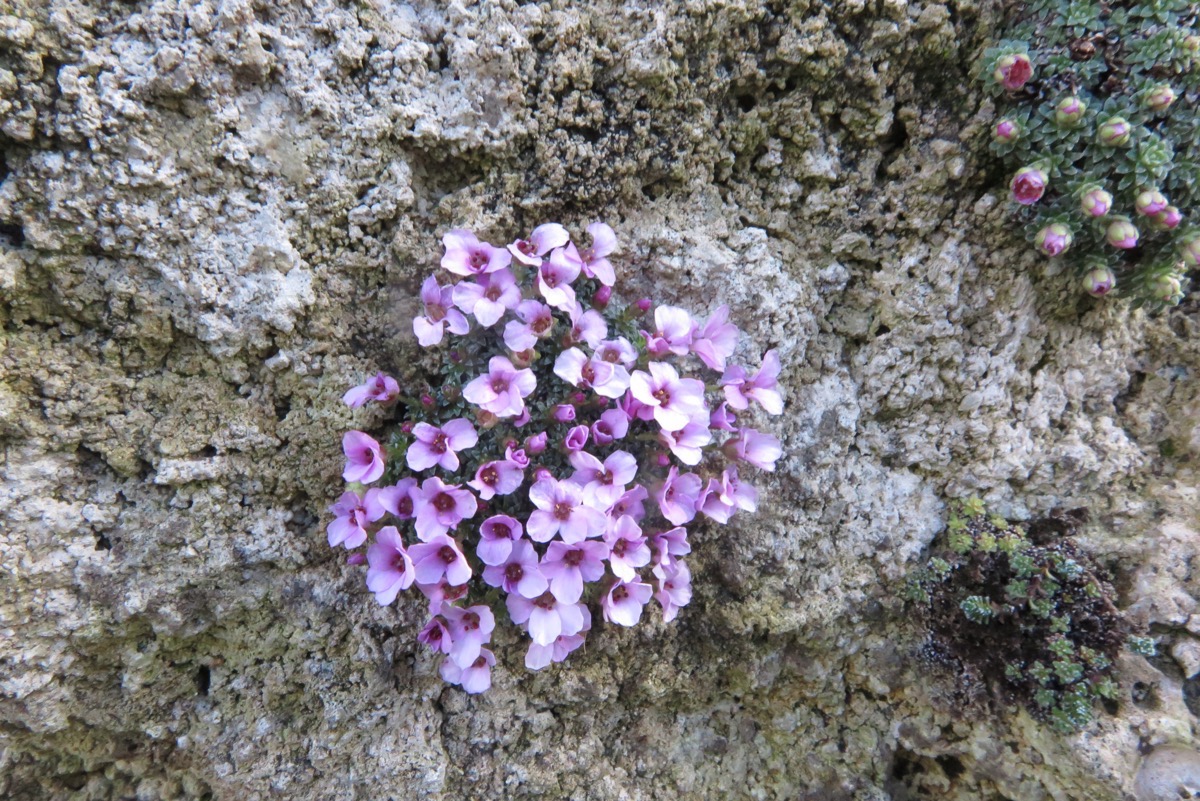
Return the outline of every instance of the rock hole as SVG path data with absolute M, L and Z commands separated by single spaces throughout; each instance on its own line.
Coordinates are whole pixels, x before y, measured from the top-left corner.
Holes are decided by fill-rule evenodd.
M 878 326 L 876 330 L 876 336 L 881 337 L 891 332 L 891 328 L 886 325 L 881 323 Z
M 648 199 L 652 201 L 655 201 L 663 195 L 662 185 L 656 182 L 651 183 L 645 184 L 641 187 L 642 194 Z
M 1183 682 L 1183 697 L 1186 707 L 1192 715 L 1200 718 L 1200 674 Z
M 25 238 L 22 226 L 16 224 L 6 223 L 0 223 L 0 240 L 6 240 L 11 247 L 22 247 L 25 241 Z
M 211 682 L 211 673 L 209 667 L 202 665 L 197 670 L 195 680 L 198 695 L 204 696 L 208 695 Z
M 210 444 L 203 447 L 200 452 L 200 456 L 203 458 L 212 458 L 217 456 L 218 452 L 215 446 Z
M 1156 709 L 1160 706 L 1157 694 L 1157 687 L 1153 684 L 1139 681 L 1133 684 L 1131 690 L 1131 696 L 1134 704 L 1143 709 Z
M 935 760 L 949 779 L 953 780 L 964 774 L 965 770 L 960 759 L 955 756 L 947 755 L 938 757 Z
M 291 411 L 291 406 L 290 399 L 279 399 L 274 405 L 275 413 L 278 421 L 283 421 Z
M 747 93 L 737 95 L 735 99 L 742 112 L 750 112 L 757 106 L 758 100 L 754 95 Z
M 100 551 L 100 550 L 111 551 L 112 547 L 112 544 L 110 540 L 105 534 L 102 533 L 97 535 L 95 547 L 95 550 Z

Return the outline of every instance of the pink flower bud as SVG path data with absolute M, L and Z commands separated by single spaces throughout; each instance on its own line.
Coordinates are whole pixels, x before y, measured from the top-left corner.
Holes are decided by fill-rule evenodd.
M 581 405 L 587 400 L 587 396 L 582 392 L 574 392 L 570 398 L 570 402 L 575 405 Z
M 423 393 L 420 397 L 420 402 L 423 406 L 428 407 L 433 407 L 435 403 L 435 399 L 431 395 L 427 393 Z
M 1026 54 L 1011 54 L 1002 57 L 997 61 L 993 76 L 995 80 L 1007 90 L 1014 91 L 1021 89 L 1032 76 L 1033 71 L 1031 62 Z
M 1090 189 L 1084 193 L 1081 199 L 1081 208 L 1084 214 L 1094 218 L 1105 217 L 1111 209 L 1113 200 L 1112 195 L 1103 189 L 1097 187 Z
M 1180 253 L 1180 257 L 1189 268 L 1193 268 L 1200 267 L 1200 236 L 1195 236 L 1184 242 Z
M 411 434 L 413 430 L 414 424 L 410 421 L 405 421 L 400 424 L 400 431 L 404 434 Z
M 1017 122 L 1008 118 L 998 121 L 993 129 L 993 137 L 996 142 L 1001 143 L 1011 143 L 1017 141 L 1021 135 L 1021 130 Z
M 576 416 L 575 408 L 569 404 L 560 404 L 555 406 L 552 412 L 552 418 L 558 422 L 569 422 L 574 420 Z
M 648 312 L 652 305 L 652 302 L 650 298 L 642 298 L 637 301 L 635 305 L 638 310 L 642 312 Z
M 1167 84 L 1159 84 L 1152 88 L 1145 98 L 1144 104 L 1146 108 L 1154 112 L 1161 112 L 1167 110 L 1175 101 L 1177 96 L 1173 89 Z
M 564 444 L 567 450 L 572 453 L 583 449 L 587 442 L 590 434 L 590 428 L 586 425 L 577 425 L 569 430 L 564 440 Z
M 546 467 L 539 467 L 534 472 L 534 478 L 535 482 L 553 478 L 552 474 Z
M 1156 190 L 1146 190 L 1139 193 L 1135 200 L 1135 209 L 1137 213 L 1146 216 L 1153 216 L 1158 214 L 1166 209 L 1168 205 L 1168 201 L 1162 193 Z
M 361 552 L 355 552 L 348 555 L 346 561 L 346 565 L 355 566 L 364 564 L 366 560 L 365 554 Z
M 1151 294 L 1157 301 L 1173 305 L 1177 304 L 1183 299 L 1182 282 L 1179 276 L 1170 274 L 1164 274 L 1155 278 L 1151 285 Z
M 1077 96 L 1063 97 L 1055 106 L 1054 117 L 1056 123 L 1061 127 L 1074 127 L 1082 121 L 1087 109 L 1086 104 Z
M 451 362 L 456 363 L 460 363 L 462 360 L 462 356 L 460 352 L 456 350 L 451 350 L 448 355 Z
M 1123 147 L 1129 143 L 1131 136 L 1131 127 L 1125 119 L 1120 117 L 1113 117 L 1099 127 L 1097 138 L 1098 142 L 1103 145 L 1111 147 Z
M 1121 249 L 1131 249 L 1137 246 L 1139 237 L 1138 230 L 1128 218 L 1120 217 L 1112 220 L 1106 228 L 1106 240 L 1111 246 Z
M 1164 210 L 1160 212 L 1152 218 L 1152 227 L 1160 231 L 1172 230 L 1178 227 L 1182 220 L 1182 215 L 1179 209 L 1174 206 L 1168 205 Z
M 1104 297 L 1115 287 L 1116 277 L 1107 266 L 1099 265 L 1092 268 L 1084 277 L 1083 284 L 1086 292 L 1093 297 Z
M 656 462 L 658 466 L 664 468 L 670 466 L 670 460 L 669 456 L 665 453 L 660 452 L 656 456 Z
M 1039 200 L 1043 196 L 1048 179 L 1045 172 L 1035 167 L 1029 166 L 1021 169 L 1015 174 L 1010 184 L 1012 199 L 1022 205 L 1031 205 Z
M 535 455 L 540 454 L 545 451 L 548 443 L 548 434 L 544 431 L 529 437 L 525 440 L 525 449 L 528 454 Z
M 1040 230 L 1035 239 L 1035 244 L 1045 255 L 1053 257 L 1059 255 L 1068 249 L 1073 239 L 1070 229 L 1062 223 L 1053 223 Z
M 592 305 L 599 309 L 605 309 L 611 300 L 612 292 L 612 287 L 605 285 L 601 285 L 596 291 L 593 296 Z

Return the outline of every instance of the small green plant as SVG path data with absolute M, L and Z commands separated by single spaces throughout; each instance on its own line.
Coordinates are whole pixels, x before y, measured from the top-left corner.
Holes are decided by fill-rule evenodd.
M 997 116 L 992 129 L 992 148 L 1014 171 L 1010 194 L 1031 242 L 1046 256 L 1064 258 L 1087 293 L 1099 298 L 1114 291 L 1150 308 L 1179 303 L 1188 285 L 1187 272 L 1200 266 L 1200 226 L 1195 216 L 1200 198 L 1200 114 L 1196 102 L 1200 83 L 1200 35 L 1197 31 L 1197 6 L 1188 0 L 1113 0 L 1034 0 L 1014 6 L 1006 38 L 984 52 L 981 67 L 984 83 L 997 98 Z
M 1068 536 L 1080 521 L 1063 515 L 1034 523 L 1029 533 L 997 516 L 988 516 L 978 498 L 954 505 L 943 542 L 937 543 L 927 564 L 913 573 L 905 597 L 924 614 L 935 652 L 962 669 L 963 673 L 987 683 L 993 698 L 1018 700 L 1036 717 L 1063 733 L 1076 731 L 1091 721 L 1093 701 L 1115 699 L 1118 687 L 1112 674 L 1114 658 L 1125 644 L 1138 653 L 1154 653 L 1151 639 L 1132 635 L 1129 624 L 1111 600 L 1114 593 L 1101 572 Z

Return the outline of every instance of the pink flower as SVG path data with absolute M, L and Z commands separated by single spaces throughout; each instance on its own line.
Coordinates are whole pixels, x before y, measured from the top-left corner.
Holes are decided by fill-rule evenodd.
M 506 593 L 514 593 L 529 599 L 537 598 L 547 590 L 548 582 L 539 565 L 538 556 L 529 540 L 519 539 L 513 543 L 511 551 L 500 564 L 486 566 L 483 571 L 483 580 L 490 586 L 502 588 Z
M 446 233 L 442 238 L 446 251 L 441 260 L 441 266 L 454 274 L 465 276 L 476 276 L 497 271 L 506 268 L 511 264 L 512 255 L 505 249 L 497 248 L 487 243 L 481 243 L 471 231 L 457 229 Z
M 582 306 L 578 302 L 567 309 L 572 326 L 570 333 L 573 342 L 584 342 L 590 347 L 594 349 L 604 340 L 608 333 L 607 324 L 602 316 L 594 310 L 583 311 Z
M 473 315 L 484 328 L 490 327 L 500 320 L 506 311 L 515 309 L 521 300 L 521 292 L 511 271 L 506 268 L 496 272 L 482 275 L 475 282 L 463 281 L 454 286 L 452 296 L 454 304 L 464 312 Z
M 474 479 L 468 482 L 469 486 L 477 491 L 481 499 L 488 500 L 497 495 L 509 495 L 520 487 L 524 480 L 523 468 L 514 461 L 504 460 L 487 462 L 481 465 L 476 472 Z
M 691 552 L 690 544 L 687 539 L 687 530 L 682 527 L 676 527 L 669 530 L 650 535 L 650 543 L 654 552 L 654 566 L 669 566 L 675 563 L 675 557 L 685 555 Z
M 389 513 L 401 520 L 411 519 L 413 515 L 413 500 L 411 496 L 411 491 L 418 486 L 414 478 L 406 478 L 399 481 L 395 486 L 369 489 L 364 497 L 364 504 L 370 521 L 376 521 L 382 518 L 385 514 Z
M 627 515 L 638 521 L 644 520 L 645 512 L 643 503 L 649 496 L 647 489 L 642 484 L 634 484 L 609 510 L 609 519 L 616 520 L 623 516 Z
M 343 402 L 352 408 L 357 408 L 372 400 L 381 403 L 391 403 L 399 396 L 399 386 L 395 379 L 383 373 L 379 373 L 366 382 L 347 391 L 343 397 Z
M 703 483 L 699 476 L 689 473 L 679 475 L 676 467 L 671 466 L 667 478 L 655 494 L 663 517 L 675 525 L 682 525 L 692 520 L 695 515 L 695 507 Z
M 1156 190 L 1144 190 L 1137 195 L 1135 199 L 1135 211 L 1139 214 L 1146 216 L 1154 216 L 1166 209 L 1169 202 L 1165 196 L 1160 192 Z
M 478 605 L 463 609 L 446 604 L 442 608 L 442 614 L 445 619 L 453 641 L 448 657 L 461 667 L 468 667 L 479 657 L 482 646 L 489 642 L 491 633 L 494 629 L 494 617 L 490 608 L 484 605 Z
M 385 606 L 393 603 L 399 592 L 410 587 L 415 581 L 414 565 L 404 546 L 398 530 L 393 526 L 387 526 L 380 529 L 376 536 L 376 541 L 368 549 L 367 554 L 368 568 L 366 580 L 368 589 L 373 592 L 378 603 Z
M 514 440 L 506 447 L 505 454 L 505 459 L 513 463 L 523 470 L 529 466 L 530 460 L 523 449 L 516 449 L 516 444 Z
M 741 429 L 738 436 L 727 441 L 722 448 L 729 458 L 741 460 L 767 471 L 774 471 L 775 463 L 782 455 L 781 445 L 778 439 L 773 436 L 761 433 L 753 429 Z
M 529 437 L 525 440 L 525 449 L 529 454 L 536 455 L 540 454 L 546 450 L 548 443 L 548 437 L 547 432 L 543 431 Z
M 994 79 L 1009 91 L 1015 91 L 1021 89 L 1032 76 L 1033 71 L 1031 62 L 1026 54 L 1011 54 L 1000 58 L 997 62 L 993 75 Z
M 583 627 L 584 619 L 582 605 L 561 603 L 549 590 L 532 601 L 517 594 L 509 594 L 505 600 L 513 623 L 520 625 L 527 622 L 530 635 L 534 642 L 540 645 L 551 645 L 559 636 L 577 634 Z
M 653 569 L 658 580 L 658 589 L 655 593 L 655 597 L 663 608 L 664 616 L 664 622 L 670 622 L 675 619 L 680 608 L 687 605 L 692 598 L 691 575 L 687 565 L 680 560 L 669 566 L 659 566 Z
M 576 296 L 571 284 L 578 276 L 580 268 L 578 264 L 571 263 L 564 255 L 564 249 L 553 250 L 548 260 L 542 262 L 537 273 L 535 284 L 538 291 L 550 306 L 566 311 L 576 304 Z
M 712 435 L 707 425 L 690 421 L 684 428 L 677 432 L 665 431 L 660 431 L 658 435 L 659 440 L 684 464 L 693 466 L 699 464 L 702 458 L 702 447 L 712 442 Z
M 605 521 L 603 514 L 583 503 L 581 487 L 568 481 L 560 482 L 552 478 L 542 478 L 531 487 L 529 497 L 537 508 L 530 516 L 526 526 L 529 536 L 536 542 L 547 542 L 558 533 L 565 542 L 571 543 L 599 535 L 603 532 Z
M 484 564 L 491 566 L 502 565 L 509 558 L 515 542 L 522 540 L 523 528 L 519 521 L 507 515 L 495 515 L 485 520 L 480 529 L 481 538 L 477 546 L 476 553 Z
M 347 460 L 342 477 L 348 482 L 371 483 L 379 479 L 384 474 L 385 466 L 381 448 L 378 442 L 364 432 L 353 430 L 346 433 L 343 438 L 343 450 Z
M 366 542 L 367 534 L 365 527 L 370 519 L 363 500 L 354 492 L 347 491 L 341 495 L 336 503 L 330 506 L 328 510 L 336 515 L 327 528 L 328 543 L 332 548 L 341 545 L 348 549 L 356 548 Z
M 466 334 L 469 330 L 469 325 L 464 315 L 453 307 L 452 292 L 451 287 L 440 287 L 432 274 L 423 282 L 420 295 L 425 306 L 425 315 L 415 317 L 413 321 L 413 329 L 420 345 L 424 347 L 435 345 L 441 342 L 446 328 L 456 335 Z
M 1081 208 L 1085 215 L 1095 218 L 1105 217 L 1111 209 L 1113 201 L 1112 195 L 1100 187 L 1093 187 L 1081 196 Z
M 624 581 L 634 581 L 638 578 L 636 569 L 647 565 L 651 558 L 651 553 L 640 528 L 631 516 L 621 516 L 605 537 L 609 547 L 609 564 L 614 575 Z
M 411 491 L 416 511 L 415 529 L 419 538 L 427 542 L 438 536 L 443 535 L 456 526 L 464 519 L 468 519 L 474 516 L 477 510 L 477 500 L 468 490 L 460 489 L 458 485 L 447 485 L 435 476 L 425 480 L 420 488 Z
M 425 584 L 417 582 L 416 586 L 429 601 L 428 608 L 429 614 L 434 615 L 439 612 L 444 604 L 456 602 L 467 595 L 469 588 L 468 584 L 452 585 L 444 577 L 434 584 Z
M 563 423 L 573 421 L 576 416 L 575 406 L 569 404 L 559 404 L 552 408 L 551 416 L 557 422 Z
M 561 224 L 555 223 L 542 224 L 534 229 L 528 240 L 519 239 L 507 246 L 513 257 L 525 264 L 533 266 L 540 266 L 543 256 L 548 252 L 567 244 L 569 240 L 569 234 Z
M 580 348 L 571 347 L 561 352 L 555 360 L 554 371 L 556 375 L 566 382 L 583 389 L 593 389 L 597 394 L 613 399 L 621 397 L 629 387 L 629 374 L 624 367 L 600 360 L 594 356 L 589 358 Z
M 599 418 L 592 426 L 592 437 L 597 445 L 605 445 L 622 438 L 627 434 L 629 426 L 629 416 L 622 410 L 618 408 L 608 410 L 602 413 Z
M 515 417 L 521 413 L 525 407 L 523 399 L 531 394 L 536 386 L 536 379 L 531 368 L 517 370 L 508 358 L 501 356 L 494 356 L 489 361 L 489 373 L 471 380 L 463 389 L 463 397 L 468 401 L 502 418 Z
M 527 300 L 518 304 L 516 311 L 520 320 L 511 320 L 505 325 L 504 337 L 505 345 L 517 354 L 532 348 L 537 344 L 539 338 L 545 338 L 551 334 L 554 323 L 551 308 L 535 300 Z
M 467 668 L 462 668 L 453 660 L 448 658 L 443 661 L 440 667 L 439 672 L 443 680 L 452 685 L 461 685 L 464 691 L 470 694 L 478 694 L 490 689 L 492 683 L 491 674 L 491 668 L 495 663 L 494 653 L 487 649 L 481 649 L 478 657 Z
M 648 365 L 649 373 L 634 370 L 630 380 L 630 391 L 636 400 L 652 409 L 653 417 L 664 430 L 677 431 L 685 427 L 690 420 L 700 415 L 707 419 L 708 412 L 704 405 L 704 384 L 696 379 L 681 379 L 673 366 L 659 362 L 652 362 Z
M 709 517 L 724 525 L 738 508 L 752 512 L 756 510 L 757 493 L 751 485 L 742 484 L 738 478 L 736 467 L 731 466 L 722 473 L 720 480 L 710 479 L 707 486 L 698 499 L 697 508 Z
M 619 363 L 627 367 L 634 365 L 638 355 L 637 351 L 625 337 L 618 337 L 617 339 L 601 341 L 595 348 L 595 357 L 601 360 L 615 365 Z
M 1067 250 L 1072 243 L 1073 237 L 1070 229 L 1062 223 L 1052 223 L 1042 228 L 1035 237 L 1035 245 L 1046 255 L 1052 257 L 1059 255 Z
M 464 418 L 456 418 L 438 427 L 423 422 L 417 423 L 413 430 L 415 440 L 409 447 L 406 454 L 406 461 L 409 468 L 415 471 L 421 471 L 437 465 L 450 472 L 458 470 L 460 464 L 457 452 L 474 446 L 478 440 L 478 435 L 473 425 Z
M 426 585 L 435 584 L 444 576 L 451 586 L 464 585 L 471 577 L 472 571 L 456 541 L 445 534 L 441 534 L 426 541 L 414 545 L 408 550 L 414 566 L 416 581 Z
M 737 422 L 736 416 L 728 410 L 728 403 L 723 403 L 710 414 L 710 428 L 733 432 Z
M 646 338 L 648 351 L 658 357 L 670 352 L 681 356 L 688 354 L 692 341 L 692 334 L 696 326 L 689 313 L 682 308 L 670 306 L 658 306 L 655 311 L 656 330 L 653 334 L 644 330 L 640 333 Z
M 1012 199 L 1020 205 L 1031 205 L 1035 203 L 1043 196 L 1048 179 L 1047 173 L 1037 168 L 1031 166 L 1020 169 L 1014 176 L 1010 184 Z
M 633 480 L 637 472 L 637 460 L 629 453 L 621 450 L 615 451 L 606 458 L 603 463 L 595 456 L 581 450 L 570 454 L 568 460 L 575 470 L 570 480 L 583 488 L 583 495 L 585 502 L 597 509 L 608 509 L 624 495 L 626 485 Z
M 729 309 L 728 305 L 721 305 L 710 317 L 703 326 L 693 332 L 691 350 L 710 368 L 719 371 L 724 371 L 727 359 L 732 355 L 736 347 L 739 331 L 735 325 L 728 323 Z
M 540 645 L 531 642 L 524 662 L 528 670 L 539 670 L 549 665 L 552 661 L 556 663 L 561 662 L 571 653 L 584 643 L 586 634 L 591 628 L 591 615 L 587 607 L 581 604 L 579 608 L 585 621 L 579 633 L 570 635 L 561 635 L 550 645 Z
M 604 575 L 605 569 L 603 561 L 609 554 L 609 545 L 599 541 L 585 541 L 569 544 L 555 541 L 549 544 L 540 566 L 542 574 L 548 578 L 550 590 L 557 599 L 565 604 L 573 604 L 578 602 L 582 594 L 584 583 L 598 580 Z
M 442 619 L 435 615 L 427 623 L 418 635 L 418 640 L 426 645 L 436 653 L 448 653 L 453 644 L 452 638 Z
M 564 445 L 568 452 L 578 452 L 586 445 L 590 431 L 589 427 L 585 425 L 578 425 L 570 428 L 564 439 Z
M 744 410 L 748 408 L 750 399 L 758 402 L 769 414 L 776 415 L 782 413 L 783 403 L 777 388 L 777 378 L 780 372 L 780 364 L 776 351 L 772 349 L 767 351 L 763 356 L 760 368 L 752 377 L 746 378 L 745 370 L 738 366 L 729 366 L 721 380 L 728 405 L 737 410 Z
M 631 627 L 638 623 L 644 606 L 650 599 L 653 593 L 651 586 L 639 581 L 627 582 L 618 580 L 601 599 L 603 617 L 605 621 Z
M 579 266 L 587 277 L 596 277 L 604 286 L 612 286 L 615 282 L 615 272 L 607 257 L 616 249 L 616 237 L 612 228 L 603 223 L 595 222 L 588 226 L 587 231 L 594 241 L 591 246 L 580 251 L 572 244 L 567 245 L 565 255 L 568 261 Z

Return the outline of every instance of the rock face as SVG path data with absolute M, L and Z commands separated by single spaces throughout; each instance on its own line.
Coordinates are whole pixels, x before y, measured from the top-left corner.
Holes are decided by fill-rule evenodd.
M 798 799 L 1173 798 L 1196 785 L 1195 712 L 1200 712 L 1200 518 L 1195 466 L 1200 455 L 1200 314 L 1193 302 L 1155 319 L 1089 297 L 1021 242 L 982 144 L 989 112 L 974 87 L 972 60 L 998 21 L 995 9 L 969 2 L 680 0 L 649 3 L 170 0 L 5 0 L 0 3 L 0 628 L 0 790 L 8 799 L 349 798 Z M 597 218 L 617 229 L 628 291 L 706 312 L 724 301 L 747 333 L 742 356 L 777 347 L 789 406 L 779 428 L 788 456 L 761 486 L 762 513 L 728 528 L 696 531 L 696 599 L 675 624 L 599 630 L 563 667 L 527 674 L 510 631 L 492 691 L 478 698 L 446 686 L 414 638 L 422 604 L 377 608 L 356 569 L 324 544 L 325 508 L 340 492 L 340 431 L 378 419 L 339 404 L 346 387 L 414 358 L 415 288 L 440 257 L 439 234 L 459 225 L 505 241 L 548 219 L 580 229 Z M 1085 546 L 1116 574 L 1122 605 L 1153 627 L 1161 658 L 1126 657 L 1116 711 L 1076 737 L 1061 738 L 949 667 L 921 659 L 923 637 L 898 600 L 903 578 L 944 524 L 944 499 L 970 493 L 1013 519 L 1081 505 L 1093 512 Z

